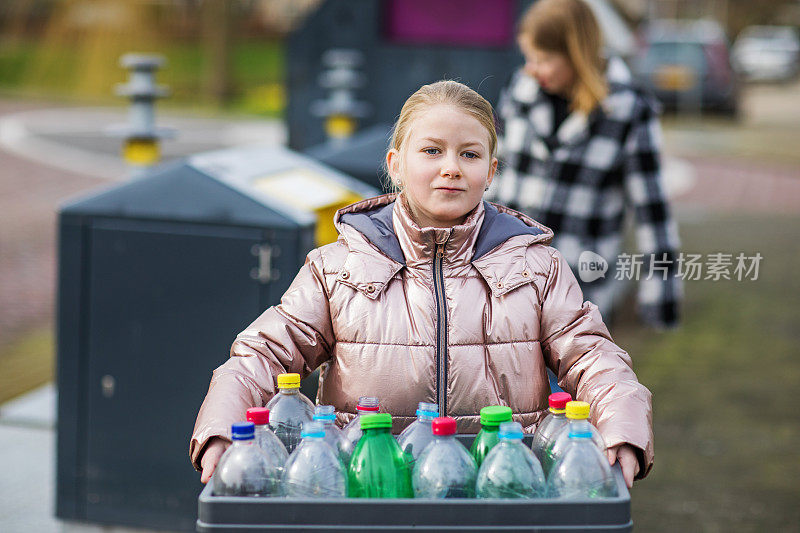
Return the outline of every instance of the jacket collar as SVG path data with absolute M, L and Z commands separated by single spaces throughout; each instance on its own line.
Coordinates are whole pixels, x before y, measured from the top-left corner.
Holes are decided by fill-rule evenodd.
M 491 286 L 494 294 L 502 294 L 514 287 L 514 280 L 521 282 L 530 281 L 530 276 L 526 274 L 524 255 L 528 246 L 535 243 L 550 244 L 553 234 L 551 230 L 523 214 L 506 207 L 484 201 L 470 214 L 462 225 L 451 228 L 420 228 L 414 223 L 402 201 L 398 202 L 396 194 L 389 194 L 362 201 L 339 210 L 334 217 L 335 224 L 350 251 L 342 268 L 346 279 L 341 274 L 339 280 L 360 290 L 370 298 L 376 299 L 390 279 L 403 267 L 416 267 L 431 263 L 436 244 L 445 243 L 446 263 L 449 267 L 472 263 Z
M 580 143 L 588 137 L 590 125 L 605 114 L 619 115 L 623 107 L 627 109 L 630 103 L 621 92 L 631 80 L 630 70 L 620 58 L 612 57 L 607 60 L 605 76 L 609 84 L 609 93 L 604 101 L 589 114 L 579 111 L 572 111 L 557 129 L 556 136 L 560 145 L 572 145 Z M 552 135 L 553 111 L 552 104 L 533 77 L 525 74 L 521 68 L 517 73 L 515 82 L 511 89 L 511 97 L 529 107 L 528 116 L 531 127 L 538 137 L 545 138 Z

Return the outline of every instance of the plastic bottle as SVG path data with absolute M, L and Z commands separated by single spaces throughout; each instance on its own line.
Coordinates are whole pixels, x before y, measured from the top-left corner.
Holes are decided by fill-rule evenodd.
M 253 422 L 240 422 L 232 425 L 231 433 L 232 443 L 221 457 L 213 474 L 212 482 L 214 495 L 225 496 L 279 496 L 281 489 L 281 474 L 277 464 L 259 448 L 254 439 L 255 431 Z
M 289 455 L 285 447 L 269 426 L 269 409 L 262 407 L 255 407 L 247 410 L 246 414 L 247 420 L 254 423 L 255 427 L 255 441 L 262 451 L 272 458 L 282 472 Z
M 350 442 L 345 439 L 343 433 L 335 424 L 335 411 L 333 406 L 329 405 L 322 405 L 316 407 L 313 420 L 321 422 L 323 424 L 325 435 L 325 440 L 335 449 L 345 468 L 349 465 L 350 457 L 352 453 Z
M 548 399 L 549 411 L 545 418 L 541 421 L 534 432 L 531 448 L 539 461 L 543 464 L 546 451 L 550 448 L 568 421 L 565 415 L 566 403 L 572 399 L 570 394 L 565 392 L 558 392 L 549 395 Z
M 409 464 L 409 468 L 413 471 L 414 465 L 425 448 L 429 444 L 435 439 L 432 430 L 432 421 L 438 417 L 438 405 L 434 403 L 419 402 L 416 413 L 418 418 L 400 433 L 397 439 L 400 446 Z
M 391 434 L 392 419 L 388 412 L 361 416 L 360 421 L 363 436 L 357 444 L 351 459 L 348 475 L 348 495 L 353 498 L 413 498 L 411 474 L 402 452 L 397 442 Z
M 419 457 L 413 470 L 412 481 L 416 498 L 474 498 L 477 473 L 477 464 L 466 448 L 455 438 L 456 430 L 456 420 L 450 417 L 437 417 L 432 422 L 433 441 L 426 447 Z
M 568 402 L 567 407 L 567 416 L 573 415 L 565 433 L 558 439 L 557 444 L 562 446 L 559 450 L 559 455 L 548 476 L 547 489 L 547 497 L 569 499 L 586 498 L 614 497 L 618 495 L 617 487 L 606 456 L 593 440 L 592 426 L 588 423 L 589 405 L 583 402 Z
M 546 493 L 546 482 L 541 466 L 531 449 L 522 442 L 523 434 L 522 426 L 514 421 L 501 424 L 498 432 L 499 442 L 488 454 L 481 465 L 477 478 L 476 489 L 478 498 L 535 498 L 544 497 Z
M 279 392 L 268 403 L 266 407 L 270 410 L 270 418 L 269 423 L 276 436 L 281 440 L 290 455 L 299 443 L 302 423 L 312 419 L 314 412 L 314 404 L 304 395 L 299 391 L 300 383 L 300 375 L 296 373 L 278 374 L 277 381 Z
M 342 498 L 347 496 L 347 474 L 337 452 L 325 439 L 326 433 L 324 423 L 320 421 L 311 421 L 303 424 L 303 428 L 301 433 L 302 441 L 293 452 L 286 464 L 283 477 L 284 489 L 286 495 L 290 497 L 305 498 Z
M 503 406 L 490 406 L 480 409 L 480 415 L 481 429 L 474 440 L 470 450 L 470 452 L 476 460 L 476 464 L 480 467 L 484 459 L 489 452 L 499 441 L 498 432 L 500 424 L 512 420 L 512 411 L 509 407 Z
M 549 476 L 551 470 L 555 463 L 562 457 L 569 442 L 568 436 L 569 432 L 578 433 L 582 433 L 587 432 L 591 434 L 591 440 L 602 454 L 606 449 L 604 440 L 597 430 L 588 420 L 590 409 L 589 403 L 578 401 L 571 401 L 566 404 L 566 417 L 568 422 L 557 435 L 551 447 L 547 449 L 542 462 L 542 466 L 546 476 Z
M 357 444 L 362 435 L 360 420 L 363 415 L 374 414 L 379 412 L 379 399 L 374 397 L 361 396 L 356 406 L 357 414 L 343 429 L 344 438 L 349 442 L 353 452 Z

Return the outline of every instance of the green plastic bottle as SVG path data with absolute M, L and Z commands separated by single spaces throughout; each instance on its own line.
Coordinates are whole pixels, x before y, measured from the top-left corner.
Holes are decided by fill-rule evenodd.
M 498 431 L 501 423 L 512 421 L 512 409 L 506 406 L 488 406 L 481 409 L 480 414 L 480 419 L 482 428 L 473 442 L 470 451 L 476 462 L 479 468 L 487 454 L 499 441 Z
M 388 412 L 369 415 L 362 415 L 360 423 L 363 434 L 352 455 L 348 472 L 348 496 L 355 498 L 413 498 L 413 490 L 410 470 L 400 447 L 391 433 L 392 419 Z

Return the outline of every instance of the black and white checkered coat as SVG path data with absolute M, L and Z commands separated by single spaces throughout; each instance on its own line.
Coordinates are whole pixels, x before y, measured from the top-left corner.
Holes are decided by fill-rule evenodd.
M 659 326 L 674 326 L 677 322 L 682 287 L 672 268 L 667 276 L 656 270 L 651 279 L 648 259 L 675 261 L 679 243 L 677 227 L 670 214 L 660 171 L 661 132 L 656 108 L 648 97 L 628 83 L 629 73 L 620 60 L 607 72 L 609 95 L 591 114 L 572 112 L 558 128 L 556 147 L 551 151 L 542 139 L 551 135 L 553 108 L 533 78 L 518 70 L 501 97 L 497 112 L 501 123 L 500 156 L 503 165 L 488 194 L 489 198 L 526 213 L 555 231 L 554 246 L 559 249 L 580 279 L 579 258 L 584 251 L 596 252 L 607 261 L 609 269 L 604 278 L 581 283 L 585 297 L 606 313 L 611 310 L 619 293 L 619 283 L 615 281 L 627 209 L 635 214 L 638 252 L 645 255 L 639 283 L 638 299 L 640 316 L 647 322 Z

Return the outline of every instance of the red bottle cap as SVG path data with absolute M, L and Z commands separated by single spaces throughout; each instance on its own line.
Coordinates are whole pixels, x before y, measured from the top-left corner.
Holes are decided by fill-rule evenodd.
M 247 410 L 246 415 L 247 420 L 254 423 L 256 425 L 265 425 L 269 423 L 269 409 L 262 407 L 255 407 Z
M 552 394 L 548 396 L 549 407 L 554 409 L 565 410 L 567 402 L 572 400 L 571 394 L 564 392 L 558 392 Z
M 456 432 L 457 424 L 455 419 L 451 417 L 437 417 L 432 422 L 432 431 L 434 435 L 443 436 L 454 435 Z

